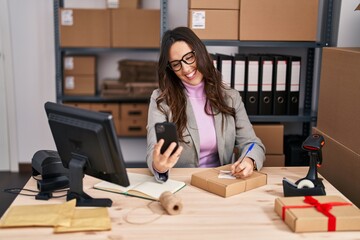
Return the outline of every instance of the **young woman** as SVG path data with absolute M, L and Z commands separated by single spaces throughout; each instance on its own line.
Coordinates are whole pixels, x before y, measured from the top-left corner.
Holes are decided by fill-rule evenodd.
M 159 88 L 153 92 L 150 100 L 147 129 L 147 165 L 158 181 L 167 181 L 170 169 L 174 167 L 215 167 L 232 163 L 231 170 L 233 175 L 237 177 L 245 177 L 251 175 L 254 170 L 258 170 L 262 167 L 265 156 L 265 148 L 261 141 L 255 134 L 246 112 L 239 92 L 226 86 L 222 81 L 221 74 L 214 66 L 212 60 L 203 43 L 191 29 L 184 27 L 178 27 L 165 33 L 162 39 L 158 66 Z M 173 142 L 164 153 L 159 153 L 164 141 L 157 142 L 155 132 L 155 123 L 166 121 L 176 123 L 179 142 L 177 150 L 171 155 L 177 144 Z M 240 153 L 240 157 L 232 164 L 233 151 Z

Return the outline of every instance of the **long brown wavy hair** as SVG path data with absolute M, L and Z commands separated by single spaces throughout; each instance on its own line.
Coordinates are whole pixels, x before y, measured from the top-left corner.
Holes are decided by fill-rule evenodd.
M 172 118 L 171 121 L 175 123 L 177 127 L 177 134 L 180 141 L 184 141 L 182 133 L 186 127 L 187 122 L 186 107 L 187 101 L 183 83 L 168 66 L 169 60 L 169 51 L 173 43 L 180 41 L 186 42 L 195 52 L 196 57 L 197 69 L 203 74 L 205 86 L 206 101 L 204 111 L 209 115 L 215 115 L 219 114 L 235 116 L 235 109 L 226 105 L 224 93 L 225 86 L 222 80 L 221 73 L 214 67 L 212 59 L 203 43 L 192 30 L 186 27 L 178 27 L 174 29 L 166 31 L 162 38 L 158 67 L 159 85 L 161 92 L 156 100 L 158 110 L 167 115 L 168 113 L 162 108 L 161 103 L 164 102 L 168 105 L 172 114 Z

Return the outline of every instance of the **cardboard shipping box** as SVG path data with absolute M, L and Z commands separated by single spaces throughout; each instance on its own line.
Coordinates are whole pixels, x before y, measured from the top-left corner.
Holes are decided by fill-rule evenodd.
M 239 40 L 270 41 L 317 41 L 318 18 L 319 6 L 319 0 L 240 0 Z
M 263 167 L 281 167 L 285 166 L 285 155 L 283 154 L 266 154 L 266 156 L 265 163 L 264 161 Z
M 237 10 L 203 9 L 189 9 L 188 27 L 194 31 L 197 36 L 201 39 L 206 40 L 238 40 L 238 33 L 239 11 Z
M 255 124 L 254 123 L 253 128 L 258 138 L 260 138 L 266 149 L 266 154 L 283 154 L 284 132 L 284 125 L 280 124 Z
M 311 204 L 305 202 L 305 197 L 284 197 L 275 199 L 275 211 L 294 232 L 324 232 L 329 231 L 328 221 L 329 223 L 329 217 L 325 215 L 314 207 L 314 202 Z M 313 196 L 312 198 L 320 204 L 328 204 L 332 205 L 332 209 L 329 210 L 329 213 L 336 217 L 335 227 L 335 231 L 355 231 L 360 230 L 360 211 L 358 208 L 339 196 Z M 341 204 L 334 204 L 339 203 Z
M 263 173 L 255 171 L 251 176 L 243 179 L 234 179 L 218 178 L 221 169 L 226 171 L 230 170 L 231 165 L 227 165 L 216 168 L 209 169 L 192 174 L 191 179 L 191 185 L 192 185 L 215 194 L 226 198 L 231 196 L 263 186 L 267 184 L 267 175 Z
M 60 43 L 61 47 L 94 47 L 105 48 L 110 47 L 110 10 L 106 9 L 60 9 L 60 19 L 59 23 L 60 27 Z
M 188 7 L 191 9 L 239 9 L 239 0 L 220 0 L 222 1 L 214 0 L 189 0 L 189 2 Z
M 95 84 L 95 76 L 93 75 L 64 75 L 63 83 L 64 95 L 74 95 L 91 96 L 95 95 L 96 91 Z
M 360 154 L 350 149 L 332 137 L 327 134 L 316 128 L 312 128 L 313 133 L 321 134 L 325 140 L 325 144 L 322 150 L 322 156 L 323 160 L 322 165 L 318 170 L 321 175 L 325 178 L 333 185 L 343 194 L 355 204 L 360 208 L 360 193 L 359 188 L 357 185 L 360 181 L 360 176 L 359 172 L 360 168 Z
M 318 109 L 318 113 L 317 128 L 360 155 L 360 127 L 359 121 L 360 117 L 360 102 L 359 98 L 360 84 L 360 48 L 323 48 L 321 74 Z
M 160 45 L 160 10 L 148 9 L 112 9 L 111 12 L 111 46 L 114 47 L 154 48 L 158 48 Z
M 71 75 L 95 75 L 96 73 L 96 57 L 94 56 L 64 56 L 63 58 L 63 62 L 64 74 Z

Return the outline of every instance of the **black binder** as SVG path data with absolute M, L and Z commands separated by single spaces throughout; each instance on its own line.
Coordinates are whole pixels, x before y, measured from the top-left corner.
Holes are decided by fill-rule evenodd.
M 245 99 L 246 99 L 245 95 L 246 75 L 246 55 L 242 54 L 235 54 L 233 63 L 234 83 L 234 89 L 238 91 L 240 94 L 245 105 Z
M 259 104 L 258 97 L 259 74 L 260 56 L 256 55 L 250 55 L 247 57 L 247 61 L 246 76 L 247 77 L 245 90 L 246 92 L 246 96 L 245 105 L 247 112 L 248 115 L 257 115 L 258 113 L 258 108 Z
M 216 69 L 218 69 L 218 67 L 217 58 L 218 58 L 216 54 L 210 54 L 212 53 L 209 54 L 213 61 L 213 64 Z
M 273 88 L 274 92 L 273 105 L 273 114 L 276 115 L 285 115 L 287 110 L 287 101 L 286 82 L 287 60 L 285 56 L 274 55 L 273 81 L 274 86 Z
M 288 61 L 287 70 L 287 98 L 288 102 L 287 107 L 287 111 L 288 115 L 298 115 L 299 113 L 299 98 L 300 84 L 301 62 L 301 57 L 295 56 L 287 56 Z
M 223 82 L 228 86 L 232 88 L 234 87 L 233 80 L 233 59 L 234 57 L 229 55 L 221 54 L 216 54 L 217 56 L 217 63 L 218 69 L 221 73 Z
M 259 71 L 260 72 L 259 77 L 259 115 L 272 115 L 273 113 L 273 66 L 274 58 L 271 56 L 261 56 L 260 66 Z

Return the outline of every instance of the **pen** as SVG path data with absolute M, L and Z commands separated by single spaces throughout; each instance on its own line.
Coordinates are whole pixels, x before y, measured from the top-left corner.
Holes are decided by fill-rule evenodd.
M 243 160 L 253 148 L 255 144 L 254 142 L 253 142 L 248 149 L 243 157 L 240 162 L 244 161 Z

